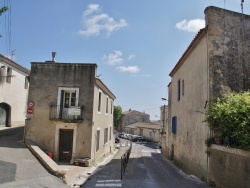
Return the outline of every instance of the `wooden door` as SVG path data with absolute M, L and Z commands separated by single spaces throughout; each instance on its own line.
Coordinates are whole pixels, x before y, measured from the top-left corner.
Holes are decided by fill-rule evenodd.
M 70 161 L 72 157 L 73 140 L 73 130 L 71 129 L 60 129 L 59 142 L 59 160 L 62 161 Z

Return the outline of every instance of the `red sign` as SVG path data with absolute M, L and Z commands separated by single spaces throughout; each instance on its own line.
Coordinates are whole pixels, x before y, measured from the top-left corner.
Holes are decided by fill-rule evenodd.
M 33 101 L 29 101 L 28 104 L 28 108 L 31 107 L 31 108 L 34 107 L 34 102 Z
M 27 110 L 27 114 L 31 114 L 32 116 L 33 112 L 33 108 L 32 107 L 28 107 Z

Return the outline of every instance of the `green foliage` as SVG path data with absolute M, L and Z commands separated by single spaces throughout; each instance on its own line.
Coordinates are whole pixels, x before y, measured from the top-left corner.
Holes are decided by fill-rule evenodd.
M 215 132 L 216 136 L 220 136 L 224 138 L 224 140 L 228 141 L 228 145 L 242 149 L 250 151 L 250 92 L 248 91 L 246 92 L 234 93 L 234 92 L 224 95 L 220 100 L 218 97 L 217 101 L 210 103 L 205 115 L 205 120 L 208 124 Z M 234 143 L 230 143 L 231 139 L 235 141 Z
M 114 106 L 114 113 L 113 120 L 115 128 L 117 129 L 119 124 L 121 120 L 122 112 L 122 108 L 119 106 Z
M 0 15 L 1 17 L 2 13 L 6 12 L 8 9 L 9 8 L 5 6 L 1 8 L 0 9 Z M 2 37 L 0 34 L 0 39 Z
M 5 7 L 0 8 L 0 17 L 1 15 L 1 14 L 8 10 L 8 7 L 4 6 Z
M 208 138 L 205 140 L 205 144 L 208 148 L 209 147 L 213 144 L 215 143 L 214 138 Z

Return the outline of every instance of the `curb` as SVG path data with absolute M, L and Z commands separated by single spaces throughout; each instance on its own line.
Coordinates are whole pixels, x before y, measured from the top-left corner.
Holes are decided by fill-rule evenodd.
M 60 171 L 58 165 L 45 153 L 35 144 L 30 141 L 25 140 L 27 141 L 25 143 L 28 148 L 39 160 L 46 168 L 50 173 L 60 178 L 64 179 L 65 172 L 64 171 Z
M 77 179 L 69 184 L 70 187 L 81 187 L 86 183 L 88 179 L 99 171 L 101 170 L 101 169 L 100 165 L 101 166 L 105 165 L 111 161 L 117 153 L 118 152 L 118 148 L 117 150 L 116 148 L 112 155 L 108 156 L 105 160 L 100 163 L 99 162 L 96 166 L 92 166 L 88 172 L 87 170 L 87 174 L 80 174 Z

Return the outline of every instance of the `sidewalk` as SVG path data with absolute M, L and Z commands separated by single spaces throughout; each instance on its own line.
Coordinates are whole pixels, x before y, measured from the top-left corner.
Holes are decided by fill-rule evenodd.
M 105 158 L 102 162 L 90 167 L 86 167 L 71 165 L 67 163 L 59 162 L 55 162 L 35 144 L 30 142 L 25 143 L 29 149 L 51 173 L 57 176 L 63 180 L 69 187 L 79 187 L 85 183 L 90 177 L 92 175 L 97 172 L 100 168 L 110 162 L 118 151 L 118 149 L 117 149 L 110 155 Z
M 54 161 L 43 151 L 34 143 L 30 142 L 25 142 L 26 145 L 33 154 L 45 167 L 50 173 L 60 178 L 70 187 L 79 187 L 85 183 L 90 177 L 92 175 L 105 165 L 110 162 L 117 153 L 119 149 L 117 149 L 111 154 L 105 158 L 102 162 L 90 167 L 86 167 L 71 165 L 69 163 L 57 162 Z M 12 134 L 15 131 L 19 131 L 24 129 L 24 125 L 20 127 L 0 127 L 0 136 L 4 136 Z

